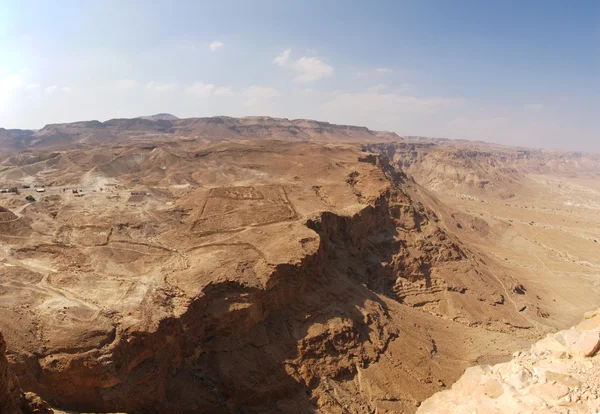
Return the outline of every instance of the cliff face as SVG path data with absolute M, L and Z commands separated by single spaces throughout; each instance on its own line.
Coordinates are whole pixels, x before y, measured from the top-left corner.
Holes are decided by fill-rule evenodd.
M 346 125 L 338 125 L 325 122 L 301 119 L 294 120 L 266 117 L 255 117 L 235 118 L 222 116 L 216 117 L 179 119 L 163 113 L 156 116 L 127 119 L 112 119 L 104 122 L 94 121 L 85 121 L 61 124 L 50 124 L 38 131 L 5 130 L 0 128 L 0 150 L 28 149 L 26 148 L 64 149 L 77 145 L 82 148 L 114 142 L 133 142 L 141 140 L 153 140 L 184 139 L 201 140 L 213 142 L 225 139 L 276 139 L 306 142 L 310 141 L 331 142 L 336 141 L 359 142 L 387 142 L 401 140 L 399 136 L 391 132 L 373 131 L 365 127 Z
M 0 128 L 0 149 L 12 148 L 16 149 L 20 149 L 25 148 L 30 145 L 34 140 L 34 136 L 35 132 L 30 130 L 8 129 Z
M 429 189 L 440 192 L 454 192 L 458 191 L 475 196 L 487 193 L 497 195 L 503 198 L 509 198 L 516 193 L 527 191 L 527 176 L 533 174 L 556 173 L 560 174 L 585 173 L 595 175 L 600 169 L 600 155 L 592 154 L 535 149 L 509 148 L 490 145 L 484 145 L 473 142 L 449 141 L 440 146 L 432 142 L 411 142 L 401 142 L 377 144 L 366 144 L 365 149 L 385 155 L 396 165 L 414 177 L 418 183 Z
M 511 277 L 491 274 L 484 269 L 485 255 L 461 243 L 450 230 L 457 227 L 446 208 L 381 156 L 364 153 L 357 147 L 280 143 L 247 143 L 203 149 L 179 148 L 176 163 L 161 150 L 149 149 L 164 174 L 183 174 L 203 182 L 209 168 L 218 173 L 209 187 L 172 186 L 169 191 L 148 188 L 136 202 L 125 201 L 118 189 L 86 193 L 85 199 L 55 193 L 23 211 L 30 223 L 31 236 L 8 237 L 11 249 L 0 272 L 5 302 L 23 305 L 7 307 L 1 319 L 16 344 L 12 362 L 24 389 L 34 391 L 57 407 L 78 411 L 215 412 L 371 412 L 375 410 L 414 411 L 419 402 L 459 376 L 472 359 L 487 352 L 496 354 L 520 345 L 519 338 L 529 338 L 532 325 L 507 300 L 512 294 L 503 287 L 518 285 Z M 119 160 L 134 150 L 113 148 Z M 136 182 L 148 178 L 142 170 L 135 170 Z M 105 180 L 104 169 L 94 167 L 93 173 Z M 533 300 L 524 292 L 519 301 Z M 486 351 L 492 338 L 496 345 Z
M 0 331 L 0 414 L 52 414 L 53 410 L 42 400 L 33 393 L 24 393 L 19 386 L 17 378 L 11 369 L 5 355 L 6 349 L 6 344 Z
M 24 401 L 23 394 L 18 385 L 17 379 L 9 367 L 8 362 L 5 356 L 6 346 L 2 335 L 0 332 L 0 412 L 4 414 L 21 413 Z

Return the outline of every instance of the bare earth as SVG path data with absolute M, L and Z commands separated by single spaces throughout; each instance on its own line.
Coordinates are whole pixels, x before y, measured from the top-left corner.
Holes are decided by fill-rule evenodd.
M 186 120 L 118 120 L 49 126 L 36 133 L 0 131 L 0 182 L 4 188 L 18 186 L 20 194 L 0 194 L 0 328 L 8 345 L 7 357 L 23 391 L 34 392 L 58 409 L 85 412 L 328 413 L 415 412 L 422 401 L 455 382 L 470 365 L 501 363 L 548 333 L 574 325 L 585 312 L 600 306 L 600 155 L 508 148 L 488 144 L 399 138 L 395 134 L 311 121 L 224 117 Z

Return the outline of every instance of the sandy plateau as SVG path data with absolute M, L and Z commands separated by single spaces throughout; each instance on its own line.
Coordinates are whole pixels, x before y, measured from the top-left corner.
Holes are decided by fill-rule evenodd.
M 490 144 L 403 137 L 361 128 L 302 120 L 216 118 L 108 120 L 48 126 L 37 132 L 0 130 L 0 186 L 18 189 L 18 193 L 0 193 L 0 329 L 7 343 L 8 384 L 16 379 L 24 395 L 9 396 L 16 410 L 29 411 L 23 398 L 46 400 L 57 412 L 284 413 L 412 413 L 432 394 L 449 388 L 470 366 L 502 363 L 545 336 L 578 323 L 585 312 L 600 308 L 600 155 L 501 147 Z

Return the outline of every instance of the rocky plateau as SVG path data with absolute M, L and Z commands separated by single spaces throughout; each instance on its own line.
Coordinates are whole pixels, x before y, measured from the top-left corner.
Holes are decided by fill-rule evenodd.
M 524 411 L 532 407 L 579 412 L 594 405 L 598 390 L 597 357 L 579 355 L 573 345 L 583 335 L 597 335 L 597 314 L 593 314 L 574 331 L 564 331 L 600 305 L 600 155 L 505 147 L 482 143 L 402 137 L 392 133 L 306 120 L 219 117 L 183 119 L 161 114 L 150 117 L 49 125 L 38 131 L 0 130 L 0 202 L 0 329 L 7 343 L 5 356 L 0 357 L 0 413 L 54 412 L 203 413 L 388 413 L 434 412 L 441 407 L 451 412 L 487 412 L 502 406 Z M 475 386 L 481 398 L 462 401 Z

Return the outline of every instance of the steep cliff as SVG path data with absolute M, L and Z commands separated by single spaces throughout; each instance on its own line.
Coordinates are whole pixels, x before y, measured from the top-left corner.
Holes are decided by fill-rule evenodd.
M 121 202 L 98 193 L 88 193 L 84 200 L 66 195 L 52 195 L 24 211 L 32 223 L 32 238 L 6 238 L 12 247 L 0 274 L 5 303 L 21 303 L 7 308 L 3 322 L 16 343 L 13 364 L 24 389 L 37 393 L 57 407 L 76 411 L 215 412 L 370 412 L 374 410 L 414 411 L 420 401 L 457 378 L 474 359 L 508 352 L 535 335 L 533 322 L 512 304 L 536 302 L 528 293 L 517 294 L 505 288 L 519 285 L 510 275 L 489 273 L 483 264 L 488 259 L 483 253 L 461 243 L 451 231 L 457 227 L 444 206 L 381 156 L 362 152 L 354 146 L 322 146 L 314 144 L 255 143 L 217 146 L 202 151 L 177 152 L 180 162 L 164 164 L 166 171 L 177 168 L 189 174 L 217 164 L 223 179 L 206 188 L 143 192 L 148 201 Z
M 16 377 L 12 371 L 5 355 L 6 349 L 6 344 L 0 331 L 0 414 L 52 414 L 53 412 L 48 405 L 33 393 L 24 393 L 20 388 Z
M 18 385 L 17 380 L 11 370 L 5 357 L 6 345 L 1 334 L 0 335 L 0 412 L 8 414 L 15 413 L 20 413 L 24 402 L 23 394 Z
M 441 192 L 458 192 L 474 196 L 486 194 L 509 198 L 516 193 L 528 191 L 528 175 L 549 173 L 562 174 L 582 173 L 595 177 L 600 169 L 600 156 L 596 154 L 522 148 L 510 148 L 465 141 L 448 141 L 438 145 L 434 140 L 418 142 L 406 142 L 367 144 L 364 148 L 384 155 L 416 179 L 418 183 L 429 189 Z

